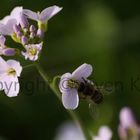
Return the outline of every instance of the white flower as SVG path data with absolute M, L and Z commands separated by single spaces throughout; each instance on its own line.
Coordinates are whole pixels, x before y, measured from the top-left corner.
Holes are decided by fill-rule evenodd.
M 68 123 L 63 124 L 59 129 L 57 134 L 55 140 L 85 140 L 84 136 L 81 130 L 78 126 L 71 122 L 66 122 Z
M 112 136 L 112 132 L 110 128 L 106 126 L 103 126 L 99 129 L 98 136 L 93 137 L 93 140 L 111 140 Z
M 46 22 L 47 21 L 59 12 L 62 8 L 61 8 L 57 6 L 53 6 L 49 7 L 45 9 L 40 13 L 41 12 L 37 12 L 37 13 L 30 10 L 26 9 L 23 10 L 23 15 L 24 13 L 27 17 L 28 18 L 29 18 L 36 21 Z
M 22 68 L 19 62 L 14 60 L 10 60 L 6 61 L 1 57 L 0 58 L 0 90 L 4 90 L 6 95 L 10 97 L 12 97 L 17 96 L 17 95 L 19 92 L 20 87 L 19 85 L 18 76 L 19 78 L 22 70 Z
M 42 43 L 38 44 L 31 44 L 25 45 L 26 52 L 22 52 L 22 55 L 26 58 L 24 59 L 28 59 L 32 61 L 36 61 L 38 58 L 38 56 L 42 48 L 43 43 L 42 45 Z
M 12 35 L 14 32 L 14 28 L 13 30 L 14 25 L 18 24 L 16 25 L 23 24 L 21 25 L 26 24 L 27 24 L 26 18 L 23 16 L 23 7 L 15 7 L 10 14 L 10 15 L 7 16 L 1 20 L 0 21 L 0 34 L 7 35 Z
M 83 78 L 86 79 L 91 75 L 92 71 L 92 66 L 88 64 L 84 63 L 86 64 L 84 64 L 79 67 L 71 74 L 72 73 L 67 73 L 61 76 L 60 82 L 59 84 L 59 88 L 62 94 L 62 102 L 65 108 L 68 109 L 76 109 L 78 106 L 79 102 L 79 98 L 77 89 L 78 87 L 78 82 L 79 84 L 82 80 L 83 82 Z M 75 83 L 72 85 L 70 85 L 70 82 Z

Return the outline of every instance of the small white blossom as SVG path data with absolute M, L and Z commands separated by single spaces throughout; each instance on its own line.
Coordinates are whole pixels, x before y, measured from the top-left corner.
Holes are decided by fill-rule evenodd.
M 31 44 L 25 45 L 26 52 L 22 52 L 22 55 L 26 58 L 24 59 L 28 59 L 32 61 L 36 61 L 38 58 L 38 56 L 42 48 L 43 43 L 42 45 L 42 43 L 38 44 Z
M 65 108 L 68 109 L 76 109 L 78 107 L 79 101 L 79 97 L 78 93 L 77 84 L 84 80 L 85 78 L 85 80 L 91 75 L 92 71 L 92 66 L 88 64 L 86 64 L 86 63 L 82 65 L 75 70 L 72 74 L 70 73 L 66 73 L 62 75 L 60 81 L 59 88 L 62 94 L 62 102 Z M 71 80 L 75 82 L 75 83 L 74 87 L 73 87 L 69 85 L 69 81 L 71 81 Z
M 6 61 L 1 57 L 0 58 L 0 90 L 4 90 L 5 94 L 10 97 L 12 97 L 17 96 L 17 95 L 19 92 L 20 87 L 18 79 L 18 76 L 19 78 L 22 70 L 22 68 L 19 62 L 14 60 L 10 60 Z

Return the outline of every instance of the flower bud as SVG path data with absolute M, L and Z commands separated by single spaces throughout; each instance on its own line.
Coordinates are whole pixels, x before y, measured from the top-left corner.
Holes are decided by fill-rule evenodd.
M 21 15 L 20 18 L 20 24 L 22 28 L 28 28 L 29 24 L 28 20 L 27 19 L 24 15 Z
M 34 25 L 31 25 L 30 28 L 30 32 L 34 32 L 36 29 Z
M 27 33 L 28 32 L 28 28 L 23 28 L 24 33 Z
M 7 48 L 3 50 L 3 55 L 8 56 L 13 56 L 17 53 L 16 52 L 14 48 Z
M 27 44 L 28 42 L 28 38 L 24 36 L 22 36 L 21 41 L 23 45 Z
M 21 38 L 23 34 L 21 31 L 19 31 L 16 33 L 17 37 L 17 38 Z
M 42 29 L 39 28 L 37 31 L 37 35 L 39 38 L 43 38 L 44 37 L 44 33 Z

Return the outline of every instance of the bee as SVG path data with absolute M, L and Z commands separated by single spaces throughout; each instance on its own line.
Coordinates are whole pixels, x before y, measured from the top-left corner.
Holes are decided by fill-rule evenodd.
M 103 95 L 98 88 L 94 86 L 91 82 L 88 81 L 83 78 L 83 81 L 79 83 L 78 92 L 82 94 L 81 96 L 85 98 L 89 97 L 91 101 L 92 101 L 96 104 L 99 104 L 103 102 Z

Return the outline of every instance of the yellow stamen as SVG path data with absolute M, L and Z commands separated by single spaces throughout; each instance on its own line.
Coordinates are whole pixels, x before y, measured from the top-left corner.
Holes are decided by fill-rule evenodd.
M 34 48 L 30 48 L 29 51 L 29 55 L 31 56 L 35 56 L 37 54 L 37 50 Z
M 8 76 L 9 75 L 15 76 L 16 74 L 16 73 L 15 69 L 11 68 L 9 68 L 7 74 L 8 72 Z
M 73 79 L 72 79 L 68 80 L 68 81 L 67 85 L 72 88 L 78 88 L 79 86 L 79 82 L 78 84 L 77 80 Z

